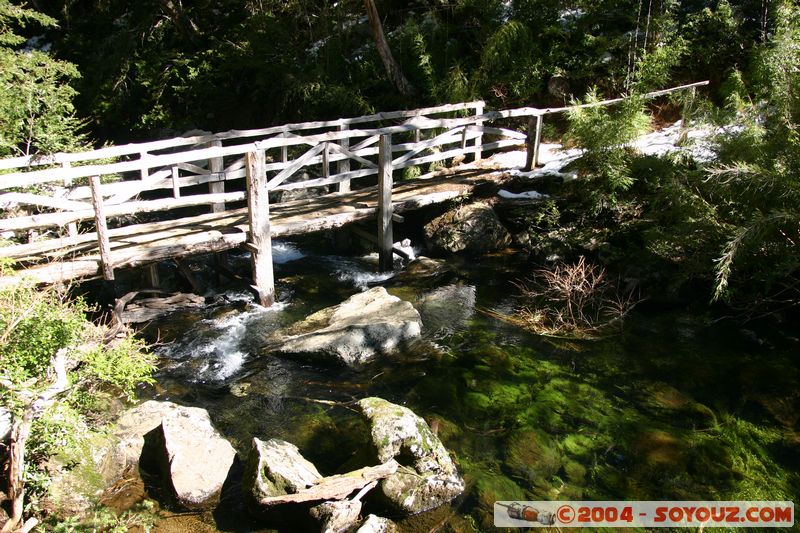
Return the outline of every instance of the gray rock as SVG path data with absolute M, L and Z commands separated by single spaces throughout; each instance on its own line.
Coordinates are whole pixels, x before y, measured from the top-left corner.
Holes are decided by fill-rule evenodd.
M 452 284 L 434 290 L 423 295 L 417 303 L 416 306 L 428 331 L 435 332 L 450 332 L 464 325 L 473 316 L 476 302 L 476 288 L 470 285 Z
M 423 256 L 419 256 L 407 264 L 402 272 L 398 273 L 393 279 L 398 282 L 418 282 L 421 280 L 438 278 L 453 273 L 452 269 L 445 261 L 437 259 L 433 259 Z
M 274 351 L 280 354 L 305 356 L 325 362 L 332 362 L 352 366 L 364 363 L 379 355 L 390 354 L 406 343 L 420 336 L 421 330 L 420 315 L 411 304 L 387 293 L 383 287 L 376 287 L 365 292 L 357 294 L 338 305 L 324 309 L 289 327 L 276 332 L 267 339 L 266 351 Z
M 228 441 L 223 438 L 212 425 L 209 415 L 204 409 L 184 408 L 164 417 L 158 429 L 158 440 L 163 446 L 161 460 L 162 468 L 168 479 L 178 503 L 190 509 L 213 509 L 219 501 L 222 489 L 237 454 Z
M 409 409 L 372 396 L 361 400 L 357 404 L 370 425 L 371 439 L 377 452 L 377 459 L 383 463 L 394 457 L 401 465 L 411 468 L 401 470 L 381 482 L 380 489 L 390 504 L 399 511 L 413 514 L 435 508 L 451 500 L 463 492 L 464 483 L 447 451 L 441 442 L 432 432 L 425 421 Z
M 341 500 L 339 501 L 329 501 L 313 507 L 310 511 L 311 516 L 320 524 L 320 531 L 323 533 L 342 533 L 349 530 L 357 524 L 362 506 L 360 501 Z
M 511 242 L 511 236 L 500 220 L 490 204 L 486 202 L 477 202 L 471 204 L 460 206 L 430 221 L 424 228 L 425 237 L 430 247 L 439 250 L 452 253 L 461 252 L 484 253 L 498 250 L 507 247 Z
M 322 478 L 315 466 L 301 455 L 295 445 L 275 438 L 264 442 L 257 438 L 253 438 L 252 445 L 244 464 L 242 488 L 245 501 L 252 510 L 260 510 L 261 506 L 259 502 L 262 498 L 296 493 L 300 490 L 309 487 Z
M 371 514 L 366 519 L 356 533 L 396 533 L 400 531 L 395 523 L 388 519 Z

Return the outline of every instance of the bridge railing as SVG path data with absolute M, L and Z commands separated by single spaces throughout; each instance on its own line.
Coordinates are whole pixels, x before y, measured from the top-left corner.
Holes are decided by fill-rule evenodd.
M 160 219 L 186 217 L 184 209 L 206 206 L 216 213 L 248 203 L 251 225 L 250 250 L 268 256 L 267 249 L 255 242 L 272 194 L 281 191 L 319 187 L 347 193 L 353 180 L 377 179 L 380 200 L 379 225 L 382 264 L 391 264 L 391 188 L 394 170 L 462 157 L 480 159 L 486 151 L 528 145 L 528 167 L 536 166 L 544 115 L 563 112 L 568 107 L 547 109 L 523 108 L 486 112 L 484 103 L 478 101 L 329 121 L 307 122 L 254 130 L 233 131 L 212 135 L 200 135 L 97 149 L 90 152 L 0 160 L 0 198 L 0 208 L 23 207 L 15 216 L 0 219 L 0 232 L 34 232 L 44 228 L 52 243 L 38 241 L 0 248 L 0 256 L 20 260 L 72 243 L 95 241 L 101 253 L 103 277 L 113 279 L 113 265 L 107 227 L 138 224 L 137 215 L 160 212 Z M 707 84 L 703 82 L 648 94 L 654 96 Z M 78 223 L 94 221 L 83 226 L 89 233 L 80 235 Z M 607 105 L 623 99 L 614 99 L 592 105 Z M 513 129 L 522 123 L 524 132 Z

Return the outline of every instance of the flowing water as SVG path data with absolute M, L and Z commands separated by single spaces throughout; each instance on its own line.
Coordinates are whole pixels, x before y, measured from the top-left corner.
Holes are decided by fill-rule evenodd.
M 468 483 L 465 494 L 445 508 L 399 522 L 404 531 L 492 531 L 492 505 L 495 500 L 581 499 L 794 500 L 800 488 L 800 387 L 799 341 L 776 328 L 754 332 L 726 319 L 714 320 L 704 314 L 641 307 L 627 320 L 623 334 L 598 342 L 565 342 L 539 337 L 482 313 L 481 309 L 511 310 L 516 302 L 514 282 L 530 268 L 524 257 L 505 254 L 473 260 L 455 259 L 433 272 L 409 274 L 399 263 L 394 274 L 375 275 L 375 258 L 324 256 L 284 242 L 276 247 L 277 304 L 268 310 L 253 304 L 248 292 L 232 290 L 217 296 L 216 304 L 203 311 L 173 316 L 148 328 L 148 335 L 159 335 L 162 366 L 152 396 L 208 409 L 217 427 L 242 454 L 253 436 L 290 440 L 326 475 L 360 466 L 358 451 L 366 445 L 366 428 L 347 404 L 373 394 L 407 406 L 434 425 Z M 269 332 L 377 284 L 417 306 L 423 316 L 425 339 L 403 352 L 356 370 L 316 365 L 259 354 L 260 340 Z M 215 514 L 183 516 L 182 531 L 260 531 L 263 526 L 248 523 L 233 492 Z

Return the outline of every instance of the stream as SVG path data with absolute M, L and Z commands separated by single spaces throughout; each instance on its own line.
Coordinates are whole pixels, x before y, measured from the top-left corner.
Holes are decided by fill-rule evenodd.
M 159 342 L 160 367 L 156 385 L 143 395 L 207 409 L 217 427 L 242 455 L 254 436 L 292 441 L 324 475 L 348 471 L 367 442 L 366 427 L 347 404 L 362 397 L 377 396 L 408 407 L 434 425 L 466 481 L 467 491 L 450 505 L 415 517 L 396 519 L 403 531 L 491 531 L 494 500 L 582 499 L 587 500 L 795 500 L 800 490 L 800 369 L 797 338 L 780 331 L 780 324 L 758 330 L 701 313 L 643 304 L 628 317 L 622 334 L 600 341 L 565 341 L 536 336 L 481 312 L 486 309 L 509 311 L 515 306 L 515 282 L 531 270 L 524 255 L 503 253 L 475 259 L 451 258 L 433 270 L 409 272 L 400 262 L 390 274 L 375 274 L 375 257 L 332 256 L 329 249 L 284 242 L 274 244 L 278 303 L 267 309 L 257 306 L 244 288 L 220 292 L 205 310 L 176 314 L 147 326 L 145 337 Z M 356 370 L 316 365 L 258 353 L 265 334 L 377 284 L 416 306 L 423 317 L 424 339 L 410 348 Z M 215 513 L 176 515 L 158 525 L 156 531 L 268 531 L 261 525 L 249 522 L 236 495 L 228 495 Z M 248 256 L 231 255 L 232 265 L 247 269 Z

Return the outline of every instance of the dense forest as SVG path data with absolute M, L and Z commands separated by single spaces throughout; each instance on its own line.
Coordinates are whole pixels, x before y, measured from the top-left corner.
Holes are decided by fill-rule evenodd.
M 584 150 L 571 167 L 581 179 L 562 184 L 531 213 L 514 244 L 526 252 L 526 270 L 548 264 L 553 256 L 571 265 L 586 258 L 637 289 L 635 299 L 658 305 L 691 307 L 747 325 L 766 320 L 787 330 L 797 323 L 800 285 L 800 9 L 794 0 L 336 0 L 223 0 L 218 2 L 179 0 L 0 0 L 0 157 L 44 154 L 177 136 L 194 129 L 214 132 L 483 99 L 490 109 L 556 106 L 627 96 L 619 106 L 576 109 L 546 125 L 545 139 Z M 42 291 L 27 285 L 0 291 L 0 398 L 18 421 L 13 430 L 32 440 L 29 461 L 43 463 L 103 417 L 116 398 L 134 398 L 137 384 L 151 383 L 156 361 L 130 332 L 119 334 L 86 322 L 87 304 L 57 288 Z M 646 157 L 631 147 L 637 136 L 682 118 L 684 127 L 711 130 L 709 156 L 703 162 L 680 153 Z M 55 390 L 41 379 L 62 347 L 84 345 L 69 371 L 72 387 Z M 25 516 L 45 516 L 37 501 L 48 492 L 44 467 L 23 474 L 28 487 Z M 129 526 L 143 527 L 147 508 L 139 513 L 94 515 L 97 530 L 123 531 Z M 708 79 L 707 88 L 653 101 L 641 98 L 646 92 Z M 24 479 L 21 471 L 4 474 L 12 491 Z M 47 410 L 58 396 L 57 408 L 42 418 L 44 396 Z M 22 519 L 21 494 L 12 513 Z M 536 292 L 524 282 L 515 282 L 518 290 Z M 77 518 L 60 530 L 77 531 Z M 541 334 L 536 322 L 526 329 Z

